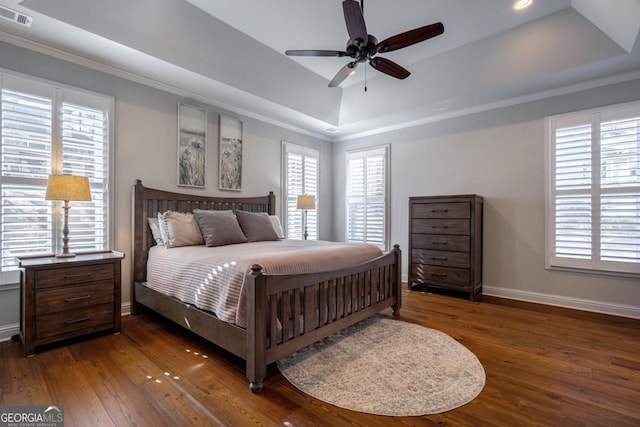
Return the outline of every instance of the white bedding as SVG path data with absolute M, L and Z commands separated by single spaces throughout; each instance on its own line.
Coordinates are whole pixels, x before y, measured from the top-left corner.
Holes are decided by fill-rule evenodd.
M 339 269 L 359 264 L 382 255 L 381 250 L 375 245 L 356 243 L 344 243 L 317 241 L 281 240 L 245 243 L 215 247 L 195 246 L 168 248 L 161 246 L 155 246 L 150 249 L 147 265 L 147 286 L 162 293 L 216 314 L 219 319 L 246 328 L 245 278 L 253 264 L 262 264 L 264 273 L 307 273 Z

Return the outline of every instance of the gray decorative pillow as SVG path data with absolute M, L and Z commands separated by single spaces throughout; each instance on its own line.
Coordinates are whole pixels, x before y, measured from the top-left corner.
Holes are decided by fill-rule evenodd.
M 241 243 L 246 243 L 247 239 L 241 229 L 235 214 L 229 210 L 225 211 L 205 210 L 195 209 L 193 213 L 203 236 L 206 246 L 210 247 Z
M 257 213 L 239 210 L 235 212 L 238 219 L 238 221 L 243 232 L 249 242 L 279 240 L 278 234 L 274 228 L 268 213 Z
M 160 229 L 159 220 L 160 219 L 156 218 L 152 217 L 148 218 L 148 224 L 152 233 L 152 235 L 156 244 L 157 245 L 162 246 L 164 245 L 164 241 L 162 238 L 162 234 Z
M 204 242 L 202 234 L 198 225 L 195 220 L 194 215 L 190 213 L 184 213 L 171 211 L 167 211 L 161 215 L 166 225 L 166 233 L 167 237 L 164 241 L 167 248 L 185 246 L 202 245 Z M 159 214 L 159 223 L 162 223 L 162 221 Z

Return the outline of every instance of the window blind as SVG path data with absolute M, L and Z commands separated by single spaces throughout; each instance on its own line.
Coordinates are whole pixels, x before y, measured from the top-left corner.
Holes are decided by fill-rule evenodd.
M 547 265 L 561 267 L 628 273 L 640 273 L 640 102 L 555 117 L 547 119 L 548 135 L 549 171 L 548 206 Z
M 304 211 L 297 209 L 297 195 L 315 195 L 317 207 L 318 203 L 318 175 L 319 155 L 318 151 L 289 143 L 283 143 L 284 187 L 286 192 L 284 196 L 285 204 L 284 221 L 286 237 L 290 239 L 303 239 L 304 229 Z M 318 218 L 317 209 L 307 210 L 307 224 L 308 240 L 318 240 Z
M 388 185 L 387 178 L 387 160 L 388 146 L 365 150 L 347 152 L 347 216 L 347 240 L 351 242 L 364 242 L 378 245 L 382 250 L 387 250 L 387 189 Z
M 112 103 L 111 99 L 14 76 L 2 75 L 0 106 L 1 115 L 0 128 L 1 139 L 0 208 L 0 240 L 2 277 L 16 269 L 15 257 L 60 252 L 63 215 L 60 202 L 45 201 L 45 195 L 48 176 L 53 173 L 87 176 L 91 182 L 92 202 L 72 202 L 69 213 L 70 247 L 73 251 L 104 250 L 109 248 L 108 194 L 110 141 L 109 134 L 109 113 Z

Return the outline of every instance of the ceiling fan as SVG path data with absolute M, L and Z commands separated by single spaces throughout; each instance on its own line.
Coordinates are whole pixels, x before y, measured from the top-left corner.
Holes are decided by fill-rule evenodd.
M 379 43 L 375 36 L 368 34 L 363 14 L 363 0 L 359 3 L 355 0 L 343 0 L 343 11 L 349 38 L 345 51 L 329 50 L 288 50 L 284 52 L 288 56 L 350 57 L 354 59 L 340 69 L 330 82 L 328 87 L 335 87 L 342 83 L 346 78 L 354 73 L 359 63 L 367 61 L 376 70 L 399 79 L 404 79 L 409 76 L 410 72 L 393 61 L 375 55 L 382 53 L 393 51 L 421 42 L 444 33 L 444 25 L 440 22 L 407 31 L 388 38 Z

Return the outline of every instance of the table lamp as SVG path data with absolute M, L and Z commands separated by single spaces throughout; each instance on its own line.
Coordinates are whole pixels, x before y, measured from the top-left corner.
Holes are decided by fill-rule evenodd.
M 55 200 L 64 201 L 64 216 L 63 239 L 63 252 L 55 256 L 59 258 L 74 257 L 76 254 L 70 253 L 68 244 L 69 240 L 68 233 L 69 235 L 68 221 L 69 201 L 91 201 L 91 195 L 88 177 L 65 175 L 50 175 L 48 180 L 45 200 Z
M 304 230 L 304 240 L 307 240 L 308 235 L 307 228 L 307 211 L 310 209 L 315 209 L 315 195 L 308 195 L 297 195 L 297 209 L 304 209 L 304 218 L 303 222 Z

